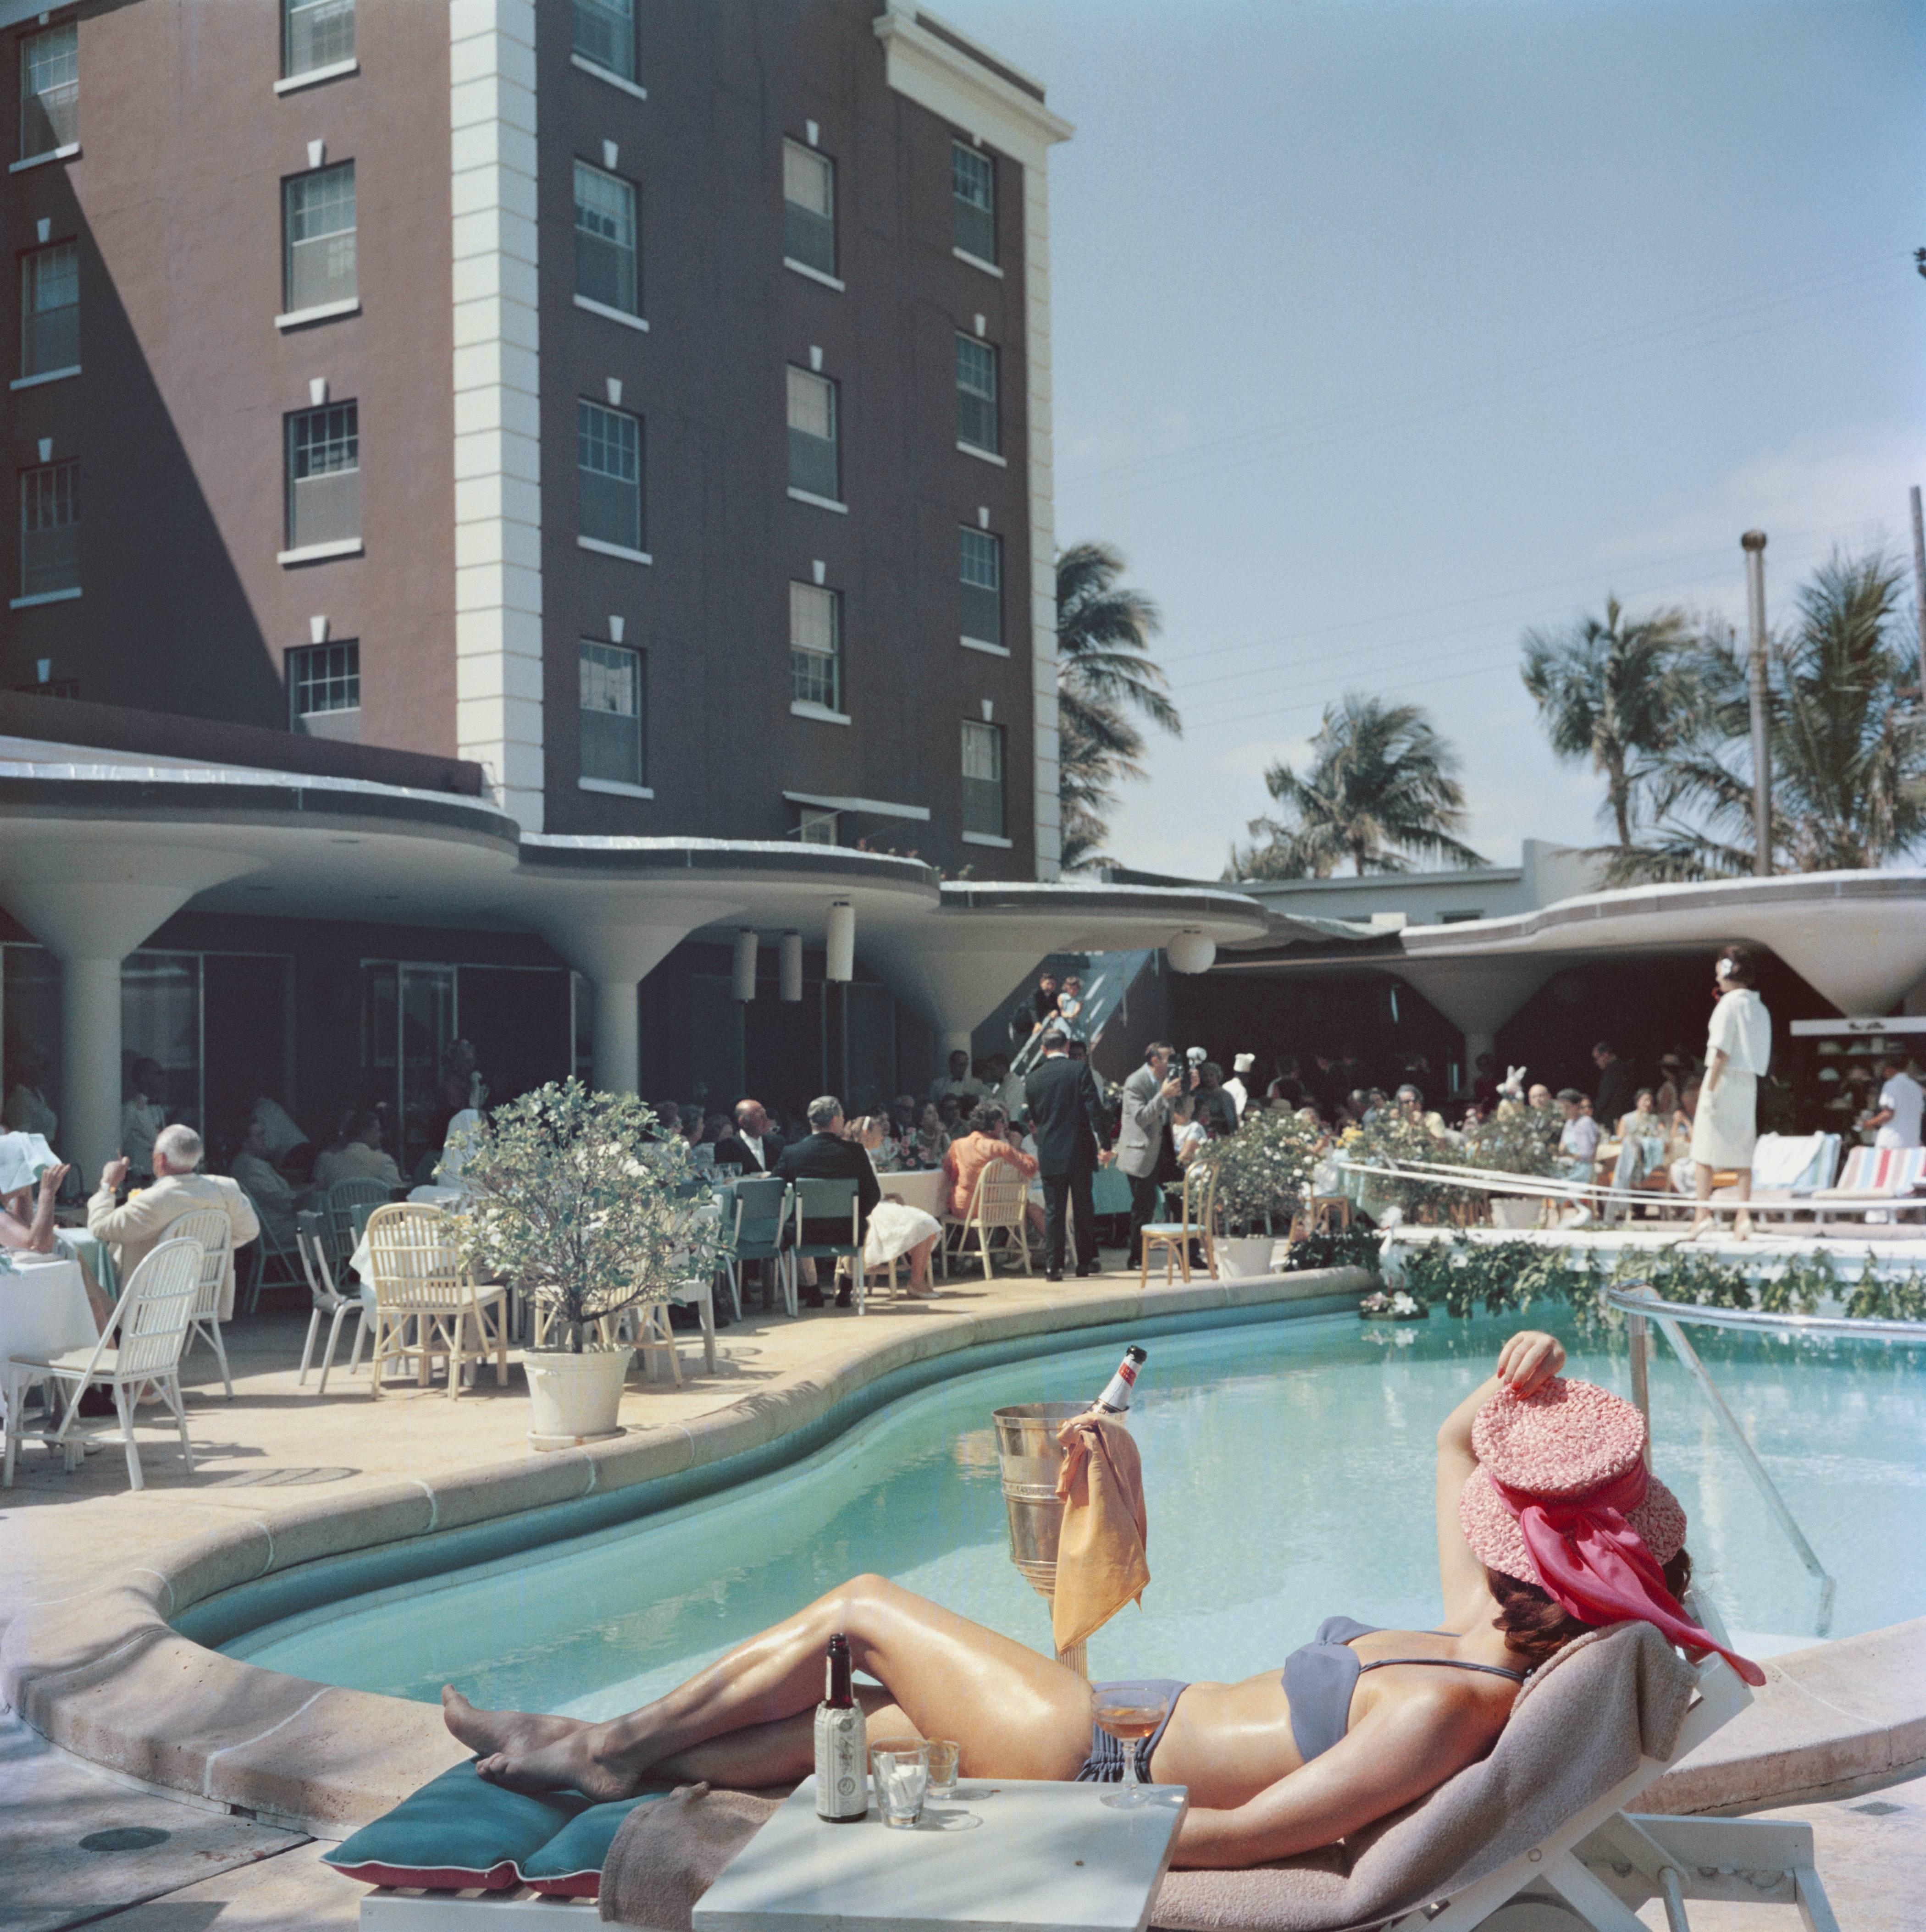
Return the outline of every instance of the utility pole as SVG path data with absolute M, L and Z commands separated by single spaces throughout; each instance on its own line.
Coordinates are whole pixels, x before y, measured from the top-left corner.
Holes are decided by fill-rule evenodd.
M 1749 625 L 1750 636 L 1750 734 L 1753 783 L 1754 874 L 1760 877 L 1771 875 L 1769 736 L 1768 729 L 1767 652 L 1763 556 L 1768 540 L 1765 532 L 1753 530 L 1742 534 L 1741 547 L 1746 555 Z
M 1926 525 L 1922 524 L 1921 490 L 1915 484 L 1910 490 L 1915 597 L 1921 690 L 1921 710 L 1926 710 Z

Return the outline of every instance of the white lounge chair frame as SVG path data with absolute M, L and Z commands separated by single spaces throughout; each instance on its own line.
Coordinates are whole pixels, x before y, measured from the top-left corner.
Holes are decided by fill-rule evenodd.
M 198 1209 L 176 1219 L 165 1230 L 168 1238 L 197 1240 L 205 1250 L 200 1291 L 182 1355 L 191 1351 L 196 1338 L 206 1339 L 215 1354 L 227 1400 L 233 1400 L 233 1390 L 222 1335 L 219 1311 L 222 1289 L 230 1262 L 233 1228 L 227 1214 L 218 1209 Z

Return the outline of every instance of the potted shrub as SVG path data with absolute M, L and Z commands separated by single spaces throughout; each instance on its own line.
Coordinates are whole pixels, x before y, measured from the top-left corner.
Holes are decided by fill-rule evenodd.
M 594 1325 L 602 1317 L 666 1301 L 675 1282 L 703 1276 L 717 1264 L 720 1224 L 711 1208 L 711 1187 L 679 1136 L 657 1140 L 653 1112 L 635 1096 L 593 1092 L 575 1078 L 538 1089 L 493 1110 L 464 1167 L 471 1201 L 461 1222 L 464 1260 L 479 1274 L 507 1281 L 528 1294 L 547 1318 L 545 1346 L 524 1352 L 532 1409 L 531 1444 L 555 1448 L 617 1433 L 620 1396 L 633 1347 L 601 1345 Z
M 1393 1208 L 1404 1220 L 1434 1223 L 1447 1220 L 1453 1206 L 1462 1204 L 1468 1197 L 1464 1190 L 1439 1181 L 1367 1170 L 1387 1167 L 1394 1162 L 1449 1166 L 1462 1163 L 1465 1152 L 1461 1141 L 1436 1135 L 1423 1124 L 1387 1108 L 1367 1126 L 1349 1127 L 1342 1136 L 1339 1150 L 1351 1168 L 1359 1209 L 1380 1223 Z
M 1520 1102 L 1503 1101 L 1492 1118 L 1480 1124 L 1466 1136 L 1465 1158 L 1471 1166 L 1531 1178 L 1550 1175 L 1556 1168 L 1555 1139 L 1539 1115 Z M 1541 1217 L 1544 1202 L 1536 1198 L 1495 1193 L 1488 1196 L 1492 1222 L 1495 1227 L 1517 1228 L 1535 1226 Z
M 1322 1137 L 1320 1130 L 1287 1112 L 1248 1108 L 1234 1132 L 1207 1144 L 1197 1159 L 1209 1164 L 1216 1178 L 1216 1204 L 1224 1214 L 1226 1233 L 1217 1245 L 1231 1272 L 1242 1276 L 1268 1273 L 1276 1238 L 1286 1231 L 1312 1192 L 1312 1178 Z

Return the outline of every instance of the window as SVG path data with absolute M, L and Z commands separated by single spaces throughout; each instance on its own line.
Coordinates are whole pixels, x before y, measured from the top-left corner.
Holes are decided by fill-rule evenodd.
M 789 140 L 783 144 L 786 257 L 830 277 L 835 276 L 837 257 L 834 214 L 834 173 L 833 164 L 826 158 Z
M 71 460 L 41 466 L 21 472 L 21 587 L 23 597 L 36 597 L 80 587 L 78 463 Z
M 288 417 L 287 542 L 291 550 L 359 539 L 358 404 L 350 402 L 298 412 Z
M 68 241 L 28 253 L 21 259 L 22 376 L 32 376 L 73 368 L 79 364 L 77 246 Z
M 643 532 L 641 454 L 641 424 L 638 417 L 580 399 L 578 410 L 579 508 L 578 532 L 582 538 L 633 553 L 641 552 Z
M 960 332 L 957 338 L 957 371 L 958 416 L 957 440 L 966 446 L 994 454 L 999 450 L 997 406 L 997 352 L 993 347 Z
M 573 52 L 590 63 L 624 80 L 633 80 L 635 64 L 633 0 L 573 0 Z
M 992 534 L 965 526 L 960 529 L 960 557 L 961 634 L 966 638 L 1000 646 L 1003 642 L 1001 595 L 1001 538 Z
M 840 842 L 838 813 L 807 806 L 798 807 L 798 822 L 796 835 L 800 844 L 835 847 Z
M 953 237 L 954 247 L 980 260 L 993 263 L 996 257 L 993 164 L 988 155 L 957 142 L 952 147 Z
M 355 0 L 284 0 L 283 76 L 287 79 L 353 60 L 355 56 Z
M 1005 835 L 1004 767 L 1004 730 L 999 725 L 967 721 L 963 722 L 961 742 L 962 763 L 963 829 L 965 832 L 1000 838 Z
M 574 165 L 575 292 L 584 298 L 630 315 L 640 314 L 637 264 L 635 189 L 632 183 L 577 160 Z
M 840 596 L 835 591 L 792 581 L 789 586 L 790 634 L 793 700 L 839 713 L 842 711 L 840 676 Z
M 792 366 L 787 370 L 787 406 L 789 487 L 812 496 L 840 502 L 837 385 L 828 379 Z
M 21 158 L 26 159 L 52 152 L 78 142 L 78 76 L 77 24 L 71 22 L 27 37 L 20 44 Z
M 358 295 L 355 170 L 351 161 L 287 178 L 284 184 L 284 304 L 290 313 L 355 299 Z
M 345 640 L 291 650 L 287 653 L 287 675 L 290 729 L 294 733 L 351 742 L 359 741 L 359 644 L 357 640 Z
M 581 640 L 579 644 L 580 710 L 580 776 L 585 779 L 639 787 L 645 784 L 645 690 L 641 652 L 596 640 Z

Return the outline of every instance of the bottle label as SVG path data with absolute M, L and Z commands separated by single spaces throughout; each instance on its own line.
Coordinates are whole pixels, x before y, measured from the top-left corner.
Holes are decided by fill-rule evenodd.
M 866 1816 L 867 1808 L 866 1726 L 861 1708 L 837 1709 L 825 1704 L 819 1707 L 815 1720 L 815 1762 L 818 1815 L 832 1821 L 849 1821 Z

